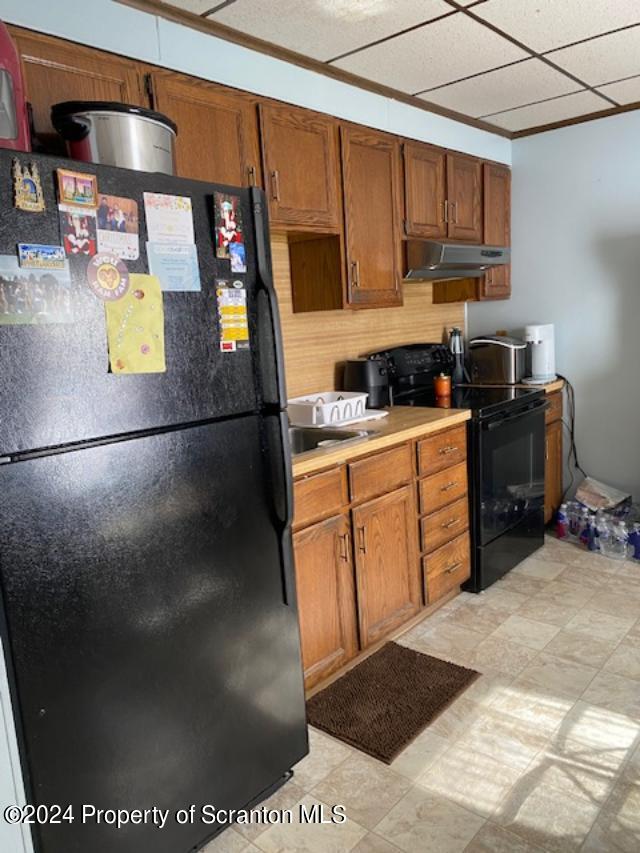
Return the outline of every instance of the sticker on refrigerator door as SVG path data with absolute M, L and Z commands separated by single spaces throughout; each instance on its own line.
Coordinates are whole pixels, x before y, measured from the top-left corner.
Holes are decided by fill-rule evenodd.
M 106 302 L 113 302 L 121 300 L 129 290 L 130 282 L 129 272 L 124 262 L 114 255 L 101 253 L 95 255 L 88 264 L 87 271 L 87 279 L 89 287 L 96 297 Z
M 59 204 L 75 205 L 90 208 L 96 208 L 98 203 L 97 177 L 93 174 L 81 173 L 64 169 L 57 169 L 58 191 Z
M 62 269 L 49 270 L 25 269 L 19 266 L 18 259 L 12 255 L 1 255 L 0 260 L 0 325 L 25 325 L 71 323 L 76 319 L 77 302 L 70 276 L 68 260 Z
M 138 205 L 136 201 L 132 199 L 104 194 L 100 194 L 98 206 L 96 211 L 98 251 L 111 253 L 124 260 L 137 260 L 139 256 L 139 222 Z
M 219 344 L 221 352 L 232 352 L 249 349 L 249 338 L 246 291 L 243 282 L 239 280 L 216 279 L 215 283 L 220 335 Z
M 71 205 L 58 204 L 62 242 L 66 255 L 71 257 L 80 255 L 89 256 L 95 255 L 97 250 L 96 219 L 95 212 Z
M 236 195 L 214 192 L 214 199 L 216 257 L 220 259 L 229 259 L 231 263 L 231 268 L 234 273 L 246 272 L 246 263 L 242 214 L 240 197 Z
M 23 166 L 18 159 L 14 158 L 12 162 L 12 168 L 14 187 L 14 207 L 27 212 L 42 212 L 46 209 L 38 166 L 35 162 Z
M 164 328 L 163 297 L 158 278 L 154 276 L 138 274 L 130 274 L 130 288 L 123 298 L 117 301 L 105 303 L 110 369 L 113 374 L 122 374 L 161 373 L 166 371 L 164 340 Z
M 21 268 L 38 269 L 56 269 L 60 270 L 65 269 L 67 262 L 64 247 L 39 244 L 32 244 L 18 243 L 17 246 L 19 263 Z
M 148 241 L 152 243 L 190 244 L 195 243 L 192 205 L 191 197 L 178 196 L 156 193 L 145 192 L 143 193 L 148 237 Z
M 198 262 L 197 248 L 195 244 L 188 245 L 157 243 L 147 243 L 146 246 L 149 269 L 150 273 L 158 277 L 163 291 L 197 292 L 201 290 L 201 285 Z

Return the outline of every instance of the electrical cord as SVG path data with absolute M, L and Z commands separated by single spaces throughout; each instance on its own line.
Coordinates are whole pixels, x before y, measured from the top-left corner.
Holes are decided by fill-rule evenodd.
M 568 422 L 563 418 L 563 424 L 569 434 L 570 442 L 569 451 L 567 457 L 569 472 L 571 480 L 569 484 L 563 493 L 562 502 L 564 502 L 566 495 L 571 489 L 575 480 L 573 472 L 574 469 L 580 471 L 584 477 L 588 476 L 585 471 L 579 463 L 575 438 L 575 391 L 573 386 L 569 379 L 561 374 L 557 374 L 559 378 L 564 381 L 567 393 L 567 397 L 569 421 Z M 573 467 L 571 465 L 573 457 Z

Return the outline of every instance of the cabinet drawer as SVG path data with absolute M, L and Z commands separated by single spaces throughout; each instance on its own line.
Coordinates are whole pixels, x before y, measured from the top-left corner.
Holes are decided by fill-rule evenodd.
M 419 481 L 420 509 L 421 514 L 427 515 L 432 513 L 460 498 L 467 493 L 467 469 L 466 462 L 464 462 L 444 470 L 439 473 L 423 479 Z
M 558 391 L 547 395 L 547 402 L 549 403 L 549 407 L 545 413 L 545 422 L 548 423 L 561 419 L 563 411 L 563 402 L 562 391 Z
M 413 469 L 410 446 L 406 444 L 353 463 L 349 465 L 349 476 L 351 500 L 359 502 L 391 491 L 411 481 L 413 477 Z
M 421 521 L 422 551 L 431 552 L 445 543 L 458 536 L 468 529 L 468 500 L 466 496 L 454 503 L 430 515 L 423 517 Z
M 428 604 L 432 604 L 453 589 L 458 587 L 470 577 L 471 570 L 470 555 L 470 542 L 469 533 L 465 533 L 423 558 L 423 579 L 425 586 L 425 599 Z
M 430 475 L 466 460 L 466 425 L 461 426 L 435 435 L 418 442 L 418 457 L 419 473 Z
M 339 513 L 342 507 L 347 503 L 346 484 L 346 475 L 344 467 L 339 467 L 296 481 L 294 485 L 294 527 L 299 528 L 303 526 Z

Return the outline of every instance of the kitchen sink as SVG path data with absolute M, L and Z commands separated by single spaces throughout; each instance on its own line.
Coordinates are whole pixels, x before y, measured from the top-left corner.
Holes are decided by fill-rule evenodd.
M 362 430 L 351 430 L 340 428 L 321 428 L 289 427 L 289 435 L 291 450 L 294 455 L 306 452 L 320 447 L 324 447 L 368 437 L 372 431 Z

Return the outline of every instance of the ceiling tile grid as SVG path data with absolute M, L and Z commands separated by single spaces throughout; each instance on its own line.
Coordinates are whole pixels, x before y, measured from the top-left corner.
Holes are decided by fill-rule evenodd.
M 640 3 L 636 0 L 486 0 L 472 9 L 473 13 L 507 33 L 537 53 L 541 53 L 607 32 L 618 28 L 640 23 Z
M 625 80 L 621 80 L 604 86 L 597 87 L 597 91 L 611 98 L 620 104 L 628 104 L 640 102 L 640 76 L 636 76 Z
M 419 97 L 430 102 L 473 117 L 479 117 L 577 91 L 583 88 L 569 78 L 534 57 L 520 62 L 443 87 L 428 91 Z
M 611 104 L 589 90 L 583 91 L 558 98 L 544 101 L 486 117 L 487 121 L 505 129 L 514 132 L 545 125 L 608 109 Z
M 410 94 L 419 92 L 528 57 L 527 53 L 484 27 L 463 13 L 441 19 L 377 45 L 362 50 L 334 63 L 337 67 Z
M 604 84 L 635 75 L 640 75 L 640 25 L 606 35 L 548 54 L 548 58 L 561 67 L 593 86 Z M 637 5 L 640 11 L 640 1 Z
M 323 0 L 237 0 L 210 16 L 213 20 L 309 57 L 325 61 L 329 60 L 406 29 L 454 12 L 446 0 Z
M 514 132 L 562 121 L 640 101 L 640 0 L 303 0 L 163 0 L 168 3 L 251 36 L 419 99 L 426 107 L 430 104 Z

